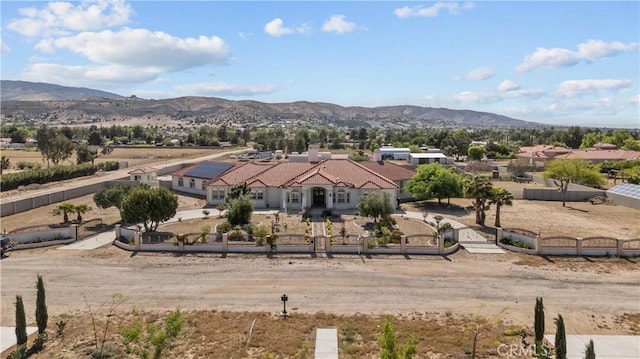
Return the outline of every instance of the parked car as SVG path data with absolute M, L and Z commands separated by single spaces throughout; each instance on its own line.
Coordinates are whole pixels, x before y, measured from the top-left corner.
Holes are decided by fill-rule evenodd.
M 9 238 L 6 236 L 1 236 L 0 239 L 0 257 L 4 257 L 6 252 L 10 250 L 11 248 L 11 246 Z

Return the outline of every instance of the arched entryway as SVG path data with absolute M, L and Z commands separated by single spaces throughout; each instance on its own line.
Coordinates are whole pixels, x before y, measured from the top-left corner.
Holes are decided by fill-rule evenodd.
M 312 190 L 312 204 L 313 206 L 324 207 L 326 206 L 326 191 L 324 188 L 318 187 L 314 187 Z

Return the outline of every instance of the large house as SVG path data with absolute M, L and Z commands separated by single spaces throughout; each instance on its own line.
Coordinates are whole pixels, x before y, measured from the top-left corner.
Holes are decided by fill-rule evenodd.
M 554 159 L 581 159 L 593 164 L 606 161 L 629 160 L 636 160 L 640 159 L 640 151 L 630 151 L 618 149 L 618 147 L 612 144 L 602 143 L 596 143 L 593 147 L 585 149 L 571 149 L 546 145 L 533 146 L 520 148 L 520 153 L 517 154 L 517 158 L 527 162 L 531 165 L 542 166 L 547 162 Z
M 204 193 L 208 204 L 214 206 L 224 203 L 227 191 L 233 186 L 245 182 L 251 189 L 251 197 L 256 208 L 268 208 L 291 212 L 300 211 L 311 207 L 344 210 L 355 209 L 361 196 L 376 193 L 387 193 L 391 204 L 395 207 L 402 196 L 402 190 L 405 181 L 411 178 L 415 172 L 400 166 L 384 162 L 372 162 L 360 163 L 346 159 L 328 159 L 315 162 L 244 163 L 216 162 L 210 161 L 183 169 L 173 174 L 172 182 L 174 190 L 198 194 Z M 310 159 L 318 158 L 312 152 Z

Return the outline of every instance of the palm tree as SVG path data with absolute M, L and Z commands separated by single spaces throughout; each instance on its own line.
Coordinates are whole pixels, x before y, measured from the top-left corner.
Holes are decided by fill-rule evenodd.
M 500 211 L 501 207 L 505 205 L 508 206 L 512 206 L 513 204 L 512 200 L 514 199 L 513 194 L 504 188 L 499 187 L 497 188 L 493 188 L 491 197 L 489 200 L 489 204 L 495 204 L 496 208 L 495 227 L 501 227 L 500 218 Z
M 53 211 L 53 216 L 62 214 L 63 216 L 63 221 L 64 225 L 69 223 L 69 219 L 68 214 L 70 213 L 74 213 L 75 211 L 76 205 L 73 205 L 75 204 L 69 202 L 65 202 L 57 206 Z
M 465 196 L 470 197 L 474 199 L 473 205 L 475 210 L 476 218 L 476 224 L 484 226 L 486 216 L 485 211 L 489 209 L 489 204 L 488 202 L 491 197 L 493 190 L 493 185 L 487 177 L 482 176 L 478 173 L 465 178 L 463 186 Z
M 75 207 L 74 211 L 77 215 L 77 220 L 80 224 L 82 221 L 82 214 L 84 214 L 91 210 L 93 208 L 86 204 L 78 204 L 80 205 L 75 205 Z

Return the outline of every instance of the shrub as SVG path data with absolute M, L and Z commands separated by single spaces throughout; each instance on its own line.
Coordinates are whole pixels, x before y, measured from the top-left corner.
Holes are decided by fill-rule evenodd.
M 96 165 L 99 170 L 106 171 L 114 171 L 119 169 L 119 162 L 115 161 L 107 161 L 105 162 L 99 163 Z
M 242 232 L 242 231 L 236 229 L 229 233 L 228 238 L 229 241 L 245 241 L 246 239 L 246 238 Z
M 216 228 L 217 232 L 221 233 L 225 233 L 231 230 L 231 226 L 230 223 L 226 222 L 218 224 Z
M 66 165 L 60 165 L 42 169 L 41 168 L 28 170 L 23 172 L 3 174 L 0 178 L 0 187 L 1 191 L 6 191 L 18 188 L 19 186 L 28 185 L 33 183 L 42 184 L 76 178 L 79 177 L 92 175 L 96 173 L 98 169 L 96 165 L 89 163 L 82 163 L 84 164 L 70 166 Z
M 28 169 L 39 169 L 41 168 L 41 164 L 32 162 L 21 161 L 16 164 L 16 167 L 21 170 Z

